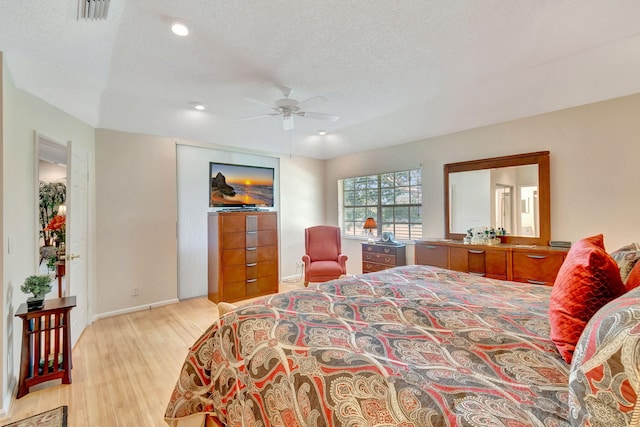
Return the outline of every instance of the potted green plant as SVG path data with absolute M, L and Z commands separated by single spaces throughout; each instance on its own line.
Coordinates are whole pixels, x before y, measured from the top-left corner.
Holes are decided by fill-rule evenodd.
M 21 291 L 26 294 L 32 294 L 33 296 L 27 298 L 27 303 L 28 311 L 37 310 L 43 307 L 44 303 L 44 297 L 52 288 L 51 284 L 52 278 L 48 275 L 31 275 L 25 279 L 24 283 L 21 287 Z

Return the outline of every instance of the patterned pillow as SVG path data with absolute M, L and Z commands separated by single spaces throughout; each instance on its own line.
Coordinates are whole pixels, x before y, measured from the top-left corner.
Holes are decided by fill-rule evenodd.
M 607 304 L 594 315 L 587 325 L 575 349 L 569 377 L 569 397 L 570 419 L 572 426 L 632 426 L 640 420 L 640 370 L 640 287 Z
M 583 330 L 590 318 L 603 306 L 610 301 L 626 292 L 625 288 L 621 280 L 617 264 L 604 249 L 602 234 L 578 240 L 570 249 L 558 273 L 552 289 L 549 310 L 549 316 L 551 331 L 550 337 L 567 363 L 571 362 L 573 352 Z
M 621 248 L 611 253 L 611 255 L 619 267 L 622 282 L 626 284 L 629 274 L 640 258 L 640 246 L 636 242 Z
M 639 286 L 640 286 L 640 263 L 636 263 L 636 265 L 631 271 L 627 279 L 625 286 L 628 291 L 634 289 Z

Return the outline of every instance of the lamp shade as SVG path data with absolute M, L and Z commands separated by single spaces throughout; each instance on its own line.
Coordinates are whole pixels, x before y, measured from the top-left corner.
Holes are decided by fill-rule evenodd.
M 372 217 L 368 217 L 365 222 L 364 226 L 362 227 L 365 229 L 376 229 L 377 227 L 376 221 Z
M 56 213 L 60 216 L 66 216 L 66 205 L 62 204 L 58 206 L 58 213 Z

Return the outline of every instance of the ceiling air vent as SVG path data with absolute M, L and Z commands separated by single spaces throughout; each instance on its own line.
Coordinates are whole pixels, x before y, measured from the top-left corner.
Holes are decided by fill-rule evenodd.
M 79 0 L 78 19 L 102 20 L 106 19 L 109 7 L 110 0 Z

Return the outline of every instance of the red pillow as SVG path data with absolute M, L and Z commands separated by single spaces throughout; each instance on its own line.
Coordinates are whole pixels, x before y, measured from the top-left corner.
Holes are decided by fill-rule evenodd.
M 551 331 L 551 338 L 565 361 L 570 364 L 577 343 L 581 334 L 590 318 L 605 304 L 626 292 L 626 288 L 622 282 L 617 264 L 613 259 L 604 249 L 602 234 L 580 240 L 572 245 L 558 273 L 552 290 L 549 311 Z
M 636 263 L 636 264 L 630 272 L 625 285 L 627 290 L 628 291 L 637 287 L 640 286 L 640 263 Z

